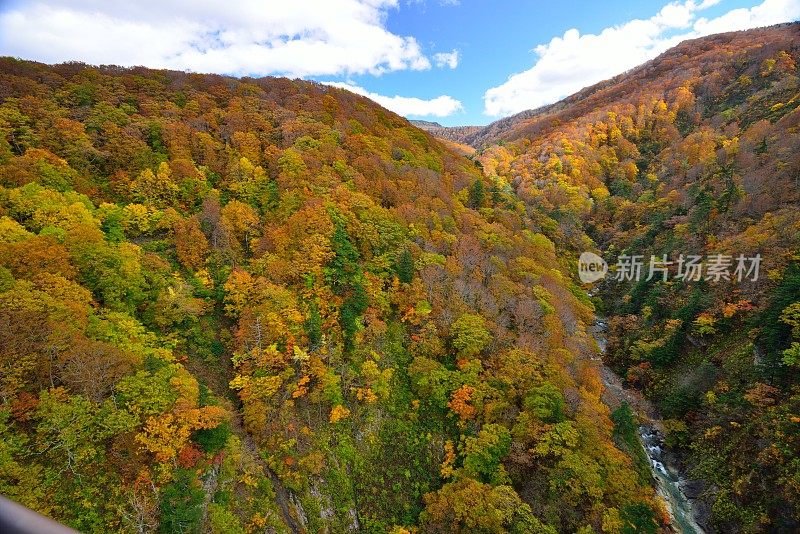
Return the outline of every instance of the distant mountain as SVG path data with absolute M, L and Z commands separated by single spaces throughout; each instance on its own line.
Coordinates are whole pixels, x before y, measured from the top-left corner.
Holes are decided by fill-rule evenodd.
M 475 135 L 481 131 L 484 128 L 480 126 L 462 126 L 450 127 L 441 126 L 437 127 L 420 127 L 438 138 L 456 142 L 460 144 L 467 144 L 472 145 L 471 141 Z
M 426 131 L 435 137 L 462 145 L 472 146 L 469 140 L 477 133 L 483 129 L 479 126 L 466 126 L 446 127 L 436 122 L 420 120 L 410 120 L 411 124 Z
M 419 128 L 427 130 L 439 128 L 444 127 L 440 123 L 432 121 L 418 120 L 410 120 L 409 122 L 415 126 Z
M 596 109 L 620 103 L 636 101 L 639 96 L 648 93 L 673 89 L 692 77 L 704 76 L 729 67 L 730 54 L 734 51 L 740 52 L 764 47 L 777 50 L 784 42 L 796 39 L 800 24 L 795 22 L 744 31 L 719 34 L 685 41 L 665 52 L 656 58 L 631 70 L 588 87 L 556 103 L 503 118 L 483 127 L 466 126 L 427 130 L 435 136 L 478 148 L 498 142 L 546 134 L 564 123 L 578 118 Z

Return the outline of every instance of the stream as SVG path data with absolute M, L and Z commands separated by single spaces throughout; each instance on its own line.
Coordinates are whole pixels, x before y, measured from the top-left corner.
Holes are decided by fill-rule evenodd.
M 598 346 L 601 357 L 592 358 L 599 364 L 601 378 L 606 390 L 603 400 L 610 406 L 612 410 L 624 402 L 628 403 L 640 422 L 638 429 L 639 439 L 650 464 L 650 468 L 657 493 L 663 500 L 670 517 L 672 529 L 676 532 L 686 534 L 705 534 L 705 530 L 696 521 L 697 510 L 693 500 L 686 495 L 691 492 L 692 482 L 686 479 L 681 472 L 674 457 L 665 445 L 662 421 L 654 406 L 640 392 L 624 387 L 623 380 L 602 362 L 602 357 L 606 352 L 607 343 L 606 336 L 607 324 L 599 317 L 589 329 Z

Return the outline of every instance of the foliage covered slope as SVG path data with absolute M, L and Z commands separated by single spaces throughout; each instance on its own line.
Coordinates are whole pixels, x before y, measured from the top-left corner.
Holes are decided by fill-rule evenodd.
M 75 64 L 54 66 L 2 58 L 0 68 L 0 492 L 85 532 L 341 532 L 351 530 L 371 532 L 654 532 L 664 517 L 646 480 L 640 480 L 631 459 L 616 447 L 596 368 L 585 358 L 592 348 L 584 329 L 593 307 L 574 283 L 553 239 L 590 243 L 551 210 L 524 199 L 501 177 L 486 178 L 472 161 L 456 154 L 404 120 L 355 95 L 316 84 L 282 79 L 250 79 Z
M 508 182 L 529 211 L 544 212 L 559 224 L 546 236 L 579 254 L 588 235 L 613 266 L 620 254 L 677 258 L 681 255 L 761 255 L 760 279 L 743 283 L 732 280 L 676 281 L 677 265 L 672 265 L 668 282 L 659 276 L 636 283 L 606 281 L 596 302 L 611 320 L 607 363 L 657 402 L 666 420 L 668 442 L 682 453 L 690 475 L 702 481 L 701 498 L 707 507 L 703 520 L 718 532 L 797 532 L 800 522 L 800 268 L 800 25 L 793 24 L 720 35 L 683 43 L 652 62 L 622 76 L 586 90 L 503 132 L 505 142 L 487 147 L 478 158 L 487 176 Z

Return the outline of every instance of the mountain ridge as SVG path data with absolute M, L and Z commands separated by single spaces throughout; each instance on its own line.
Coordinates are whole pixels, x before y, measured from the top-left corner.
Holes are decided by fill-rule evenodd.
M 596 95 L 622 82 L 657 75 L 665 68 L 662 64 L 672 60 L 677 55 L 683 52 L 689 52 L 693 55 L 703 55 L 703 48 L 732 41 L 768 40 L 770 33 L 800 31 L 800 22 L 795 21 L 771 26 L 723 33 L 685 40 L 648 61 L 610 78 L 588 86 L 556 102 L 501 118 L 485 126 L 462 126 L 444 127 L 429 126 L 425 129 L 438 137 L 480 149 L 492 143 L 513 140 L 524 135 L 534 135 L 545 134 L 549 127 L 534 120 L 538 118 L 557 121 L 570 120 L 569 114 L 564 112 L 566 108 L 587 100 L 601 100 L 597 105 L 610 105 L 614 102 L 604 102 L 603 99 L 610 100 L 619 95 Z M 752 47 L 758 44 L 749 43 Z

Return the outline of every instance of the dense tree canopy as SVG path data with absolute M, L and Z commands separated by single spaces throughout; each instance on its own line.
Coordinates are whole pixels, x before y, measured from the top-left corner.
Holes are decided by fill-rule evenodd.
M 798 412 L 798 325 L 800 234 L 800 169 L 798 28 L 797 24 L 710 37 L 681 45 L 632 72 L 580 92 L 552 108 L 497 125 L 507 142 L 487 146 L 479 156 L 483 169 L 496 181 L 510 183 L 529 210 L 549 214 L 556 223 L 544 233 L 565 251 L 601 250 L 611 265 L 624 254 L 677 260 L 682 255 L 700 255 L 707 269 L 716 254 L 730 257 L 730 277 L 703 276 L 700 280 L 678 279 L 680 265 L 676 261 L 666 274 L 637 281 L 604 281 L 595 302 L 609 318 L 610 335 L 606 362 L 631 384 L 653 399 L 666 420 L 667 440 L 686 462 L 688 476 L 702 481 L 700 500 L 707 526 L 721 532 L 794 532 L 800 526 Z M 735 276 L 739 255 L 761 257 L 759 278 Z
M 560 261 L 542 223 L 550 216 L 533 214 L 510 187 L 482 175 L 472 161 L 451 151 L 407 122 L 364 99 L 330 87 L 280 79 L 241 79 L 140 69 L 94 68 L 74 63 L 52 67 L 3 58 L 0 103 L 0 296 L 3 452 L 0 456 L 0 488 L 14 499 L 86 531 L 250 532 L 270 527 L 279 530 L 444 531 L 459 523 L 464 531 L 521 532 L 602 528 L 604 515 L 633 505 L 658 508 L 651 489 L 638 485 L 630 460 L 614 447 L 608 413 L 595 388 L 597 371 L 578 357 L 589 345 L 566 343 L 590 320 L 591 310 Z
M 671 423 L 668 439 L 687 454 L 696 476 L 708 481 L 715 526 L 753 532 L 798 524 L 797 444 L 798 274 L 797 48 L 791 28 L 746 53 L 709 40 L 723 68 L 708 70 L 667 56 L 658 83 L 587 111 L 579 100 L 568 116 L 553 117 L 468 158 L 366 99 L 318 83 L 67 64 L 54 66 L 0 58 L 0 472 L 0 493 L 86 532 L 652 532 L 664 525 L 664 507 L 618 439 L 631 426 L 630 417 L 610 416 L 587 328 L 598 305 L 612 316 L 609 364 L 654 397 Z M 766 283 L 752 286 L 652 283 L 607 287 L 601 300 L 589 300 L 574 271 L 573 257 L 595 246 L 614 251 L 763 252 Z

